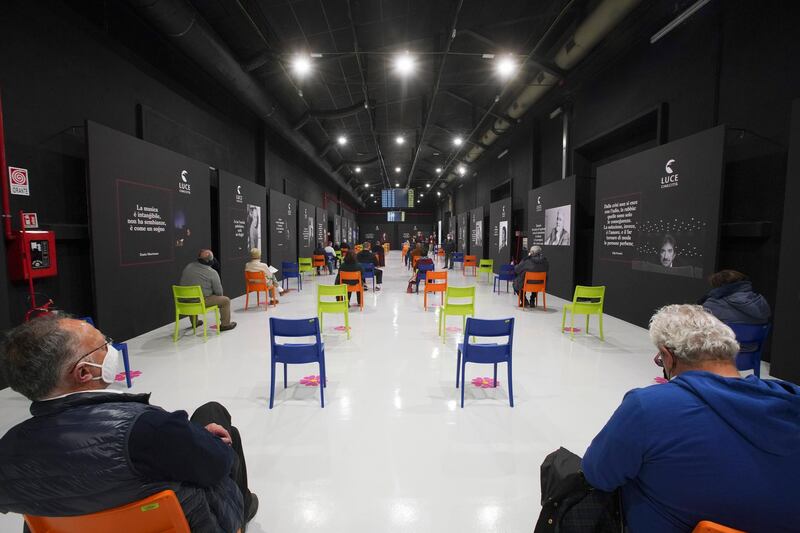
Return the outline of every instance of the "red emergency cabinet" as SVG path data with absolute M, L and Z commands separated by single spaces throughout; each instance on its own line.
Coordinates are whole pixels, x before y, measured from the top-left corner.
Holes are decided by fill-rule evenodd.
M 57 275 L 55 233 L 51 231 L 27 230 L 16 232 L 14 240 L 8 248 L 8 258 L 10 279 L 15 281 L 28 280 L 28 272 L 32 279 L 51 277 Z

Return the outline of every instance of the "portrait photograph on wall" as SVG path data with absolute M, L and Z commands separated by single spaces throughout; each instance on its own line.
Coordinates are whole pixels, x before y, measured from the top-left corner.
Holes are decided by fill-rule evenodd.
M 545 216 L 545 233 L 546 237 L 544 243 L 546 245 L 559 246 L 570 246 L 571 216 L 571 205 L 567 204 L 554 208 L 546 209 Z

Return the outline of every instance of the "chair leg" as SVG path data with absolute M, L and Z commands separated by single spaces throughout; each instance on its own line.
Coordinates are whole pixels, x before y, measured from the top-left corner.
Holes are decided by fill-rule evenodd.
M 131 375 L 130 368 L 129 357 L 127 344 L 122 344 L 121 349 L 124 365 L 127 388 L 132 388 L 131 378 L 130 373 Z
M 217 336 L 221 335 L 221 331 L 220 327 L 221 327 L 220 321 L 220 317 L 219 308 L 215 309 L 215 319 L 217 327 Z
M 319 386 L 320 390 L 320 394 L 321 408 L 324 408 L 324 390 L 326 378 L 324 362 L 321 360 L 319 364 L 320 370 L 320 382 Z
M 574 340 L 574 333 L 575 329 L 574 324 L 575 317 L 575 313 L 574 310 L 571 314 L 571 333 L 570 331 L 571 340 Z
M 249 290 L 246 294 L 246 299 L 245 312 L 248 308 L 249 304 L 249 294 L 250 294 Z
M 494 372 L 493 381 L 494 379 L 493 387 L 497 387 L 497 363 L 494 363 Z
M 585 332 L 588 336 L 589 332 L 589 323 L 590 315 L 588 314 L 586 314 L 586 325 Z
M 603 327 L 603 320 L 602 313 L 601 313 L 599 314 L 598 315 L 599 326 L 600 338 L 603 342 L 604 340 Z
M 283 363 L 283 373 L 284 389 L 288 388 L 287 387 L 287 363 Z
M 546 312 L 547 309 L 546 304 L 546 293 L 545 291 L 541 291 L 543 296 L 543 308 Z
M 349 325 L 349 311 L 345 309 L 344 316 L 345 328 L 348 341 L 351 337 L 351 333 Z
M 507 364 L 508 381 L 509 399 L 510 405 L 513 409 L 514 405 L 513 395 L 512 372 L 512 364 L 510 358 Z
M 173 342 L 177 342 L 178 338 L 179 330 L 179 325 L 180 317 L 176 310 L 175 323 L 175 327 L 173 337 Z
M 203 333 L 204 341 L 207 341 L 207 325 L 208 327 L 207 320 L 208 319 L 207 315 L 204 315 L 203 326 Z M 219 326 L 218 329 L 219 331 Z
M 320 333 L 322 334 L 323 328 L 323 319 L 324 313 L 320 312 L 318 314 L 319 325 L 320 329 Z
M 273 409 L 273 405 L 275 386 L 275 377 L 276 365 L 274 360 L 271 365 L 270 393 L 269 405 L 269 409 Z
M 456 388 L 459 388 L 459 374 L 461 362 L 461 355 L 462 355 L 460 350 L 457 350 L 457 356 L 456 377 Z
M 756 357 L 753 357 L 753 371 L 755 376 L 760 379 L 760 364 L 761 360 L 760 356 Z
M 563 308 L 562 311 L 562 318 L 561 329 L 562 335 L 565 326 L 566 312 L 566 308 Z
M 462 384 L 461 389 L 461 403 L 460 407 L 463 408 L 464 406 L 464 392 L 465 388 L 466 388 L 464 384 L 465 380 L 465 369 L 466 361 L 462 359 L 461 366 L 461 380 Z

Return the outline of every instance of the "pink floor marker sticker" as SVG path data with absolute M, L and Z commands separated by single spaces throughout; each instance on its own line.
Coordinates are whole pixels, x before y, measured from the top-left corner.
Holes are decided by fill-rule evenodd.
M 496 384 L 494 379 L 489 377 L 480 377 L 472 379 L 472 385 L 476 387 L 483 388 L 492 388 L 496 385 L 500 386 L 498 385 L 501 383 L 497 380 Z
M 571 332 L 577 333 L 581 331 L 581 329 L 579 328 L 564 327 L 563 331 L 568 333 Z
M 337 326 L 333 328 L 336 331 L 347 331 L 348 327 L 344 326 Z
M 459 332 L 463 330 L 459 327 L 451 326 L 450 327 L 446 327 L 446 331 L 449 332 Z
M 310 375 L 304 377 L 300 380 L 300 384 L 309 387 L 315 387 L 319 386 L 320 382 L 320 375 Z
M 125 372 L 121 372 L 116 375 L 115 380 L 116 382 L 126 381 L 126 379 Z M 135 371 L 130 371 L 130 375 L 131 379 L 133 379 L 140 376 L 142 372 L 137 370 Z

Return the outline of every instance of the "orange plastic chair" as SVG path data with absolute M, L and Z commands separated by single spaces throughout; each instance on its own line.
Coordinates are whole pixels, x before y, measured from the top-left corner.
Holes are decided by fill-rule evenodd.
M 469 256 L 464 256 L 464 260 L 463 265 L 464 275 L 467 275 L 466 270 L 469 266 L 473 268 L 473 275 L 477 275 L 477 268 L 478 264 L 477 261 L 477 257 L 473 255 L 467 255 Z
M 526 271 L 522 289 L 519 294 L 518 305 L 519 307 L 523 307 L 523 303 L 526 293 L 542 292 L 543 309 L 546 311 L 546 278 L 547 276 L 545 272 L 527 272 Z
M 32 533 L 106 533 L 110 532 L 119 533 L 192 533 L 174 491 L 166 490 L 129 504 L 87 515 L 63 517 L 42 517 L 25 515 L 24 518 Z
M 407 254 L 409 251 L 409 247 L 408 245 L 404 245 L 402 248 L 401 255 L 401 259 L 404 264 L 405 262 L 405 258 Z
M 694 529 L 692 533 L 746 533 L 746 532 L 728 527 L 709 521 L 700 521 Z
M 361 272 L 352 272 L 339 270 L 340 284 L 346 284 L 348 295 L 348 299 L 351 292 L 358 292 L 360 303 L 360 310 L 363 311 L 364 305 L 364 289 L 361 277 Z M 357 281 L 357 284 L 347 284 L 343 282 L 348 281 Z
M 328 265 L 325 256 L 321 255 L 312 255 L 312 267 L 319 268 L 324 268 L 328 272 Z M 316 273 L 316 269 L 314 272 Z
M 412 256 L 412 269 L 415 270 L 416 270 L 417 266 L 417 261 L 423 256 Z
M 245 271 L 246 297 L 246 301 L 245 310 L 247 310 L 249 305 L 249 293 L 255 291 L 257 296 L 257 306 L 260 306 L 260 293 L 262 290 L 265 294 L 265 302 L 267 309 L 269 306 L 269 288 L 267 284 L 266 277 L 264 272 L 249 272 Z
M 430 293 L 440 292 L 442 299 L 442 306 L 444 303 L 444 295 L 447 289 L 447 285 L 448 273 L 445 271 L 427 271 L 426 273 L 424 289 L 424 309 L 427 310 L 427 294 Z

